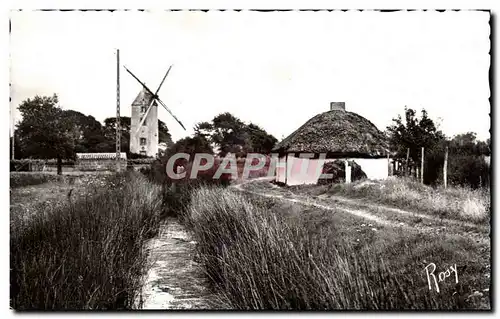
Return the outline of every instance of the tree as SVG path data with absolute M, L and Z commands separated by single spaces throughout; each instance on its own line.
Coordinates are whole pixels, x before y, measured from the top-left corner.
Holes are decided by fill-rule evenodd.
M 490 155 L 489 145 L 489 138 L 486 142 L 482 141 L 478 141 L 476 138 L 476 133 L 472 132 L 468 132 L 463 134 L 459 134 L 453 137 L 453 139 L 449 142 L 450 146 L 456 154 L 469 155 L 475 155 L 479 156 L 486 155 Z
M 446 138 L 442 132 L 438 130 L 433 121 L 428 116 L 427 112 L 422 110 L 421 118 L 417 118 L 415 111 L 405 107 L 405 123 L 400 116 L 393 120 L 393 125 L 386 127 L 392 150 L 401 158 L 405 158 L 407 149 L 410 148 L 410 159 L 415 162 L 420 162 L 421 147 L 425 147 L 424 180 L 425 184 L 435 184 L 442 181 L 445 149 L 448 148 L 449 153 L 448 164 L 448 181 L 452 184 L 468 185 L 475 188 L 481 185 L 486 185 L 489 180 L 489 170 L 482 156 L 490 154 L 489 142 L 477 141 L 475 132 L 469 132 L 457 135 L 451 139 Z
M 201 136 L 196 136 L 191 137 L 187 137 L 179 140 L 172 145 L 171 148 L 167 149 L 166 156 L 168 158 L 173 155 L 177 153 L 185 153 L 190 154 L 190 158 L 192 159 L 196 153 L 200 153 L 213 154 L 213 150 L 211 146 L 209 141 L 205 138 Z
M 395 152 L 397 157 L 402 158 L 406 158 L 407 151 L 409 148 L 410 161 L 417 163 L 421 160 L 421 148 L 425 147 L 424 179 L 424 183 L 431 184 L 437 182 L 444 160 L 444 149 L 446 145 L 445 135 L 437 128 L 432 119 L 430 119 L 425 109 L 422 110 L 420 118 L 417 117 L 415 110 L 405 107 L 405 118 L 404 122 L 400 115 L 393 119 L 393 124 L 387 127 L 387 132 L 391 150 Z
M 275 137 L 269 134 L 263 129 L 256 125 L 252 123 L 250 123 L 247 128 L 249 131 L 250 138 L 252 145 L 252 151 L 260 153 L 269 154 L 274 146 L 278 142 Z
M 111 140 L 116 138 L 116 117 L 109 117 L 111 118 L 106 118 L 104 121 L 104 128 L 106 137 Z M 131 125 L 131 121 L 130 117 L 122 116 L 124 117 L 120 117 L 120 121 L 121 135 L 129 137 Z
M 164 122 L 158 119 L 159 142 L 160 143 L 166 143 L 167 147 L 168 148 L 172 147 L 173 143 L 171 135 L 168 128 Z
M 424 108 L 421 112 L 421 117 L 417 118 L 415 110 L 405 107 L 405 123 L 399 114 L 397 118 L 393 118 L 393 124 L 387 127 L 391 150 L 396 152 L 398 157 L 405 157 L 408 147 L 410 150 L 410 158 L 417 163 L 420 159 L 420 152 L 422 146 L 430 150 L 446 138 L 441 131 L 437 129 L 433 121 L 428 116 L 428 115 Z
M 224 156 L 228 153 L 232 153 L 238 156 L 244 156 L 249 152 L 262 152 L 269 153 L 274 145 L 277 141 L 275 137 L 269 134 L 263 129 L 252 123 L 246 124 L 238 118 L 227 112 L 218 115 L 210 122 L 204 122 L 198 123 L 195 127 L 195 136 L 199 136 L 208 140 L 215 147 L 219 149 L 219 155 Z
M 188 137 L 181 139 L 174 143 L 171 147 L 166 150 L 166 154 L 161 157 L 161 165 L 154 167 L 156 176 L 161 175 L 165 177 L 166 171 L 166 165 L 172 156 L 178 153 L 186 153 L 190 155 L 189 160 L 183 158 L 181 159 L 177 159 L 173 164 L 173 168 L 175 172 L 178 166 L 182 166 L 187 167 L 188 163 L 193 161 L 195 154 L 198 153 L 213 154 L 213 150 L 211 146 L 209 141 L 203 136 L 196 135 L 192 137 Z
M 239 119 L 231 114 L 227 112 L 218 115 L 212 119 L 212 123 L 207 124 L 203 123 L 202 126 L 210 128 L 210 141 L 219 148 L 219 155 L 224 156 L 228 153 L 240 154 L 249 143 L 249 138 L 248 133 L 245 129 L 246 125 Z
M 36 96 L 32 99 L 28 99 L 22 102 L 18 108 L 22 116 L 22 120 L 17 126 L 19 137 L 19 143 L 24 155 L 33 158 L 42 158 L 46 159 L 57 158 L 57 173 L 62 174 L 62 159 L 70 158 L 74 157 L 75 146 L 81 137 L 81 132 L 78 126 L 67 117 L 65 117 L 58 104 L 58 98 L 55 93 L 52 97 L 40 96 Z
M 79 112 L 72 110 L 63 110 L 61 115 L 69 121 L 73 122 L 77 129 L 80 133 L 76 142 L 75 148 L 75 152 L 88 153 L 100 152 L 101 151 L 99 146 L 107 142 L 107 140 L 103 133 L 103 128 L 100 122 L 96 120 L 93 116 L 87 116 Z
M 466 185 L 473 188 L 488 185 L 489 181 L 490 171 L 489 166 L 485 161 L 483 156 L 490 155 L 490 151 L 487 140 L 486 142 L 477 140 L 475 132 L 468 132 L 456 135 L 447 143 L 450 155 L 448 163 L 448 180 L 451 185 Z
M 106 152 L 112 152 L 116 151 L 116 117 L 112 117 L 104 119 L 104 134 L 106 138 L 106 144 L 100 146 L 103 149 L 107 149 Z M 123 116 L 120 117 L 121 139 L 121 146 L 120 144 L 121 151 L 127 153 L 127 155 L 130 155 L 130 135 L 131 121 L 130 117 Z

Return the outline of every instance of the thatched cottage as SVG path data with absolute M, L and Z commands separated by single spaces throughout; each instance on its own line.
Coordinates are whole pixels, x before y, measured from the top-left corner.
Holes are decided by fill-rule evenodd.
M 345 181 L 350 182 L 352 160 L 359 165 L 369 179 L 382 179 L 387 178 L 389 171 L 389 165 L 387 157 L 388 151 L 386 139 L 384 135 L 375 125 L 365 118 L 355 113 L 346 111 L 344 102 L 332 102 L 329 111 L 316 115 L 274 147 L 273 152 L 279 153 L 279 165 L 276 171 L 276 181 L 289 185 L 308 184 L 316 184 L 322 172 L 323 167 L 326 162 L 341 160 L 345 163 Z M 303 157 L 308 153 L 315 157 L 309 158 L 300 158 L 301 153 Z M 320 154 L 325 154 L 325 159 L 320 158 Z M 306 172 L 300 170 L 304 167 L 308 168 Z

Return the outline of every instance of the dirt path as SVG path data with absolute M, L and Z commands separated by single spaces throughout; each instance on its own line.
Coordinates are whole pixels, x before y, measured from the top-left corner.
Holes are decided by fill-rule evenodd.
M 352 199 L 343 197 L 336 195 L 320 195 L 316 198 L 324 199 L 328 198 L 328 200 L 341 203 L 347 205 L 353 205 L 365 207 L 367 209 L 380 209 L 402 215 L 421 218 L 431 220 L 436 222 L 459 225 L 473 228 L 480 227 L 479 225 L 465 221 L 455 220 L 433 216 L 426 214 L 422 214 L 418 213 L 397 208 L 390 207 L 385 205 L 379 204 L 370 203 L 359 199 Z
M 149 250 L 149 260 L 152 264 L 147 276 L 143 290 L 143 304 L 142 309 L 214 309 L 214 304 L 210 297 L 210 292 L 208 291 L 206 279 L 201 266 L 193 260 L 195 251 L 195 242 L 191 241 L 190 237 L 182 225 L 178 223 L 177 219 L 172 218 L 167 220 L 161 227 L 160 235 L 149 242 L 147 249 Z
M 316 207 L 322 209 L 334 211 L 340 209 L 350 214 L 370 220 L 380 224 L 388 225 L 392 224 L 387 220 L 385 220 L 377 216 L 373 215 L 361 210 L 354 210 L 336 206 L 335 207 L 319 203 L 315 201 L 312 197 L 309 199 L 305 199 L 285 197 L 284 195 L 269 193 L 258 192 L 245 189 L 242 186 L 242 184 L 238 184 L 233 186 L 233 188 L 239 191 L 258 196 L 269 198 L 278 199 L 307 206 Z
M 278 186 L 273 184 L 267 184 L 265 189 L 259 190 L 250 190 L 245 187 L 247 184 L 259 182 L 264 183 L 271 180 L 267 177 L 244 181 L 238 184 L 232 185 L 233 189 L 253 195 L 277 199 L 311 207 L 314 207 L 326 210 L 347 213 L 373 222 L 382 225 L 401 228 L 414 231 L 427 232 L 434 232 L 451 227 L 455 229 L 459 229 L 478 242 L 489 243 L 489 238 L 483 235 L 489 232 L 489 227 L 468 222 L 441 218 L 434 216 L 395 208 L 375 203 L 368 202 L 357 199 L 352 199 L 339 196 L 322 195 L 316 196 L 299 195 L 291 192 L 286 192 Z M 416 224 L 411 221 L 417 219 L 426 221 L 418 224 Z

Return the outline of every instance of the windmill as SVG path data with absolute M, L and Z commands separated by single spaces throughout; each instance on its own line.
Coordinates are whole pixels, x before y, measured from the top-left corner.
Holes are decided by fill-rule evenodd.
M 156 156 L 158 149 L 158 114 L 157 110 L 158 104 L 162 105 L 169 113 L 180 125 L 185 131 L 186 129 L 182 123 L 172 112 L 159 97 L 158 93 L 162 86 L 172 67 L 170 66 L 154 94 L 137 76 L 135 76 L 128 68 L 124 67 L 127 72 L 136 80 L 141 84 L 143 88 L 132 104 L 131 128 L 130 135 L 130 152 L 150 156 Z

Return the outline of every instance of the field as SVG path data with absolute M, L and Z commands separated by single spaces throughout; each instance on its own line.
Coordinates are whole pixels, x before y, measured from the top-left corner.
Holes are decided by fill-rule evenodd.
M 54 178 L 35 175 L 11 175 L 17 182 L 17 187 L 11 189 L 10 233 L 11 295 L 11 307 L 17 310 L 131 309 L 142 287 L 142 276 L 147 270 L 147 257 L 143 247 L 147 239 L 156 235 L 159 227 L 159 215 L 161 211 L 161 187 L 152 184 L 138 173 L 126 173 L 118 175 L 107 175 L 91 174 L 79 176 L 65 176 Z
M 240 180 L 229 186 L 179 184 L 164 191 L 138 172 L 116 175 L 95 174 L 54 176 L 21 173 L 11 174 L 11 304 L 14 309 L 129 309 L 137 307 L 145 284 L 143 279 L 149 270 L 147 244 L 151 237 L 164 244 L 151 252 L 163 266 L 156 274 L 164 273 L 171 290 L 168 296 L 179 296 L 176 306 L 190 308 L 196 302 L 199 307 L 207 303 L 192 294 L 193 289 L 186 285 L 186 293 L 173 289 L 173 281 L 185 283 L 203 282 L 193 274 L 193 258 L 204 269 L 211 295 L 218 309 L 289 309 L 312 310 L 353 309 L 392 310 L 490 309 L 490 195 L 488 190 L 477 191 L 464 188 L 434 189 L 405 179 L 392 179 L 382 182 L 363 181 L 345 185 L 280 187 L 263 178 L 246 181 Z M 168 234 L 184 232 L 185 227 L 191 239 L 187 242 Z M 165 231 L 164 216 L 177 217 L 179 222 L 171 222 Z M 153 300 L 156 287 L 146 297 Z
M 475 206 L 486 205 L 484 195 L 472 193 L 460 200 L 453 196 L 458 191 L 464 194 L 471 190 L 437 190 L 458 207 L 463 204 L 464 210 L 452 215 L 450 210 L 443 216 L 440 210 L 433 212 L 428 202 L 421 203 L 426 209 L 403 210 L 395 200 L 392 207 L 382 205 L 368 197 L 358 200 L 360 194 L 343 192 L 353 197 L 335 195 L 342 186 L 281 188 L 268 182 L 249 182 L 234 187 L 242 193 L 238 194 L 231 189 L 202 188 L 193 193 L 191 205 L 187 211 L 187 218 L 199 244 L 199 249 L 211 281 L 231 308 L 242 309 L 484 309 L 490 309 L 489 291 L 490 274 L 489 209 L 481 210 Z M 444 279 L 434 282 L 432 275 L 427 275 L 426 267 L 430 274 L 442 272 Z M 397 187 L 412 187 L 411 181 L 387 181 L 401 185 Z M 425 198 L 427 190 L 420 189 L 419 195 Z M 394 197 L 393 191 L 387 191 L 388 198 Z M 400 206 L 411 207 L 405 202 Z

